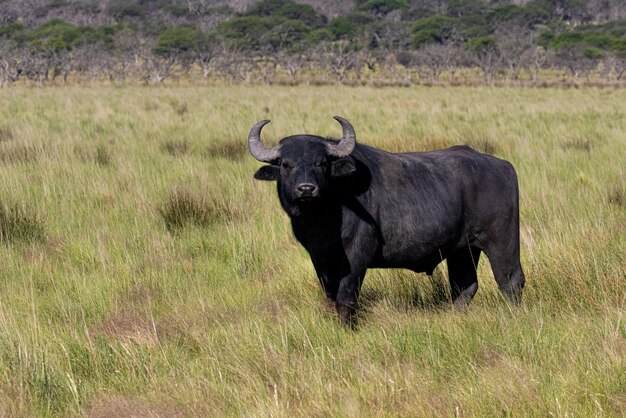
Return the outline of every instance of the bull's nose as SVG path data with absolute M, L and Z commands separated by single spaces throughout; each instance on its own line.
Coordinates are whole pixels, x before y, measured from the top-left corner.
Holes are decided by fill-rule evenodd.
M 316 190 L 316 186 L 314 184 L 308 183 L 302 183 L 297 186 L 297 189 L 299 193 L 303 196 L 312 196 Z

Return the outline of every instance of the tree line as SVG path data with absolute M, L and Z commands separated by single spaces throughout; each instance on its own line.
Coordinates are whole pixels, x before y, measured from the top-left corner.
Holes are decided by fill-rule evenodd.
M 415 0 L 295 1 L 291 0 L 231 1 L 201 0 L 111 0 L 103 2 L 88 0 L 0 0 L 0 83 L 5 85 L 21 81 L 40 83 L 69 80 L 162 83 L 171 78 L 220 79 L 230 82 L 287 82 L 408 84 L 414 82 L 440 83 L 443 73 L 448 81 L 464 80 L 458 75 L 473 70 L 486 83 L 539 83 L 542 72 L 552 68 L 572 79 L 589 80 L 591 74 L 605 82 L 622 83 L 626 67 L 626 3 L 620 0 Z

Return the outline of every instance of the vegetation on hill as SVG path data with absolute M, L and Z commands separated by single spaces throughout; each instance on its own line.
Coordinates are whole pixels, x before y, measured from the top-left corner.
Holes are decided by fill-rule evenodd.
M 487 0 L 357 0 L 345 3 L 344 12 L 337 15 L 325 1 L 260 0 L 238 10 L 228 2 L 192 0 L 145 0 L 96 2 L 91 0 L 3 0 L 0 10 L 0 81 L 10 83 L 22 78 L 43 82 L 78 71 L 87 78 L 106 75 L 111 79 L 139 78 L 161 82 L 177 71 L 201 67 L 203 76 L 226 75 L 232 80 L 271 79 L 277 68 L 291 68 L 289 76 L 295 83 L 298 73 L 308 68 L 331 68 L 335 80 L 341 82 L 351 70 L 358 78 L 363 67 L 373 71 L 394 65 L 425 70 L 432 82 L 437 82 L 441 68 L 481 68 L 486 81 L 491 82 L 497 77 L 517 80 L 524 69 L 535 80 L 540 69 L 549 67 L 566 69 L 572 77 L 587 77 L 592 70 L 600 70 L 604 79 L 622 80 L 626 59 L 626 6 L 619 0 L 586 1 L 572 0 L 491 1 Z

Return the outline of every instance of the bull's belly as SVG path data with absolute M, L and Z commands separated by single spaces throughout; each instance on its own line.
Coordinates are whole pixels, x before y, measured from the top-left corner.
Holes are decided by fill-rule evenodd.
M 437 252 L 437 254 L 426 254 L 419 256 L 396 257 L 392 259 L 379 256 L 373 259 L 368 266 L 368 268 L 397 268 L 408 269 L 420 273 L 424 272 L 430 274 L 431 274 L 438 264 L 446 258 L 446 254 Z

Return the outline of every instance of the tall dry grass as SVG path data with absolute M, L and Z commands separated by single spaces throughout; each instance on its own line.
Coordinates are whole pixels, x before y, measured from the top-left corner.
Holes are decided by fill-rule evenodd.
M 626 93 L 622 90 L 541 90 L 469 88 L 224 87 L 202 88 L 70 88 L 13 88 L 0 90 L 0 409 L 0 416 L 219 416 L 223 415 L 326 416 L 621 416 L 626 408 L 625 250 L 626 246 Z M 259 119 L 274 119 L 264 131 L 269 144 L 288 134 L 307 132 L 336 137 L 341 131 L 331 116 L 344 115 L 355 125 L 359 141 L 394 151 L 434 149 L 463 142 L 511 161 L 517 168 L 521 186 L 522 256 L 528 282 L 522 307 L 513 309 L 502 301 L 485 259 L 479 265 L 480 289 L 469 310 L 459 313 L 449 310 L 444 266 L 432 278 L 403 271 L 374 270 L 368 273 L 363 290 L 363 314 L 357 331 L 344 330 L 326 307 L 309 259 L 291 236 L 288 220 L 279 208 L 273 185 L 251 179 L 259 164 L 245 153 L 248 128 Z

